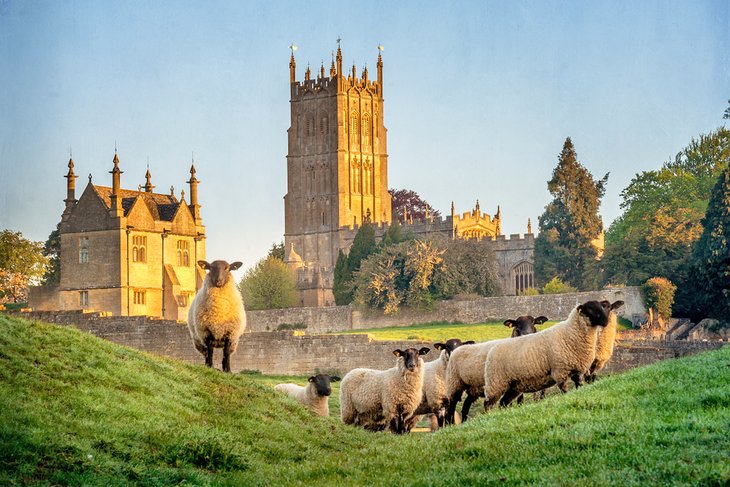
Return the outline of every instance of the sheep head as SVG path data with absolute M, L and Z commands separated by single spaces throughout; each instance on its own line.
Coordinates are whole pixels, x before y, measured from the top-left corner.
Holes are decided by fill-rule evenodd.
M 611 304 L 607 301 L 600 302 L 596 301 L 589 301 L 577 307 L 578 313 L 586 318 L 590 326 L 606 326 L 608 322 L 608 313 L 611 308 Z
M 403 364 L 409 371 L 413 371 L 419 366 L 419 362 L 421 362 L 420 356 L 428 353 L 430 349 L 427 347 L 422 347 L 421 349 L 409 348 L 405 350 L 397 349 L 393 351 L 393 354 L 403 360 Z
M 511 337 L 516 337 L 530 334 L 538 332 L 534 325 L 542 324 L 548 320 L 548 318 L 544 316 L 540 316 L 534 319 L 531 315 L 519 316 L 516 320 L 508 319 L 503 324 L 508 327 L 512 327 L 512 332 Z
M 318 396 L 331 396 L 331 382 L 335 382 L 340 380 L 340 378 L 336 376 L 331 376 L 327 374 L 318 374 L 308 378 L 308 382 L 312 383 L 314 385 L 316 392 Z
M 441 351 L 445 350 L 448 357 L 456 348 L 462 345 L 472 344 L 476 343 L 472 340 L 464 342 L 457 338 L 447 340 L 444 344 L 440 342 L 434 344 L 434 348 Z
M 223 260 L 216 260 L 211 263 L 201 260 L 197 262 L 201 268 L 209 271 L 206 277 L 211 285 L 219 288 L 225 286 L 231 278 L 230 272 L 238 269 L 242 266 L 242 262 L 234 262 L 230 264 Z

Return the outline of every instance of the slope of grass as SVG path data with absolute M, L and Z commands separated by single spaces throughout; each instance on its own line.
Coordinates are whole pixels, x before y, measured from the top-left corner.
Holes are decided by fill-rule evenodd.
M 730 480 L 730 348 L 643 368 L 534 404 L 484 414 L 466 424 L 433 433 L 401 437 L 383 433 L 369 433 L 341 425 L 336 418 L 316 418 L 291 401 L 275 394 L 261 376 L 233 375 L 140 353 L 74 330 L 0 316 L 0 484 L 145 485 L 193 484 L 198 485 L 437 485 L 509 483 L 659 485 L 726 485 Z

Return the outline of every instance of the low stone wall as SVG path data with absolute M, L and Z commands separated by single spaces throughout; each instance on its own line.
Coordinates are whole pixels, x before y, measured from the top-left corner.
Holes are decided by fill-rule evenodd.
M 307 333 L 319 333 L 337 331 L 400 326 L 437 321 L 469 323 L 478 323 L 488 321 L 499 321 L 527 314 L 535 316 L 544 315 L 553 320 L 564 320 L 578 304 L 591 300 L 625 301 L 625 305 L 618 311 L 621 316 L 634 322 L 646 315 L 643 295 L 639 287 L 609 288 L 602 291 L 531 296 L 511 296 L 489 297 L 470 300 L 438 301 L 431 310 L 403 310 L 395 316 L 386 316 L 381 312 L 373 310 L 363 311 L 350 306 L 322 308 L 294 308 L 279 310 L 247 311 L 248 327 L 253 332 L 275 331 L 282 324 L 305 324 Z
M 313 335 L 294 332 L 257 332 L 245 334 L 240 340 L 237 353 L 232 356 L 231 366 L 233 371 L 257 370 L 265 374 L 306 375 L 319 371 L 343 374 L 356 367 L 383 369 L 393 366 L 395 359 L 391 351 L 400 348 L 427 346 L 432 349 L 432 343 L 412 341 L 373 341 L 366 335 Z M 96 313 L 7 313 L 15 316 L 52 322 L 75 327 L 81 330 L 122 345 L 196 364 L 203 364 L 203 357 L 194 349 L 186 325 L 172 321 L 149 319 L 145 317 L 106 317 Z M 655 340 L 620 339 L 613 357 L 607 366 L 606 372 L 616 372 L 666 359 L 719 348 L 724 342 L 659 341 Z M 216 350 L 215 363 L 219 368 L 222 359 L 220 350 Z M 427 361 L 436 359 L 438 355 L 433 349 L 426 357 Z

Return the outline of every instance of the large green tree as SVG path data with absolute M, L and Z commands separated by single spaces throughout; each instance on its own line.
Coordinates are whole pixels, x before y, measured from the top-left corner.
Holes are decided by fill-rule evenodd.
M 246 272 L 239 284 L 239 288 L 243 297 L 246 308 L 254 310 L 263 309 L 275 309 L 292 307 L 297 304 L 297 294 L 295 280 L 288 266 L 279 258 L 269 256 L 260 260 Z
M 47 285 L 58 284 L 60 281 L 60 259 L 61 245 L 60 232 L 58 226 L 49 236 L 43 248 L 43 255 L 48 259 L 45 273 L 42 280 L 43 284 L 49 284 Z
M 431 290 L 437 298 L 449 298 L 461 294 L 473 294 L 483 296 L 493 296 L 500 295 L 502 291 L 498 270 L 498 263 L 494 254 L 487 242 L 474 240 L 436 238 L 445 249 L 443 257 L 443 264 L 434 275 Z
M 555 276 L 583 290 L 595 287 L 597 250 L 592 243 L 604 229 L 598 211 L 608 177 L 608 173 L 600 180 L 594 180 L 590 172 L 579 162 L 572 140 L 568 137 L 558 158 L 558 163 L 548 184 L 548 189 L 553 198 L 539 218 L 540 233 L 535 241 L 535 272 L 538 283 L 545 284 Z
M 701 316 L 707 316 L 721 320 L 727 323 L 730 322 L 730 168 L 726 168 L 719 177 L 712 191 L 706 214 L 702 221 L 703 231 L 693 250 L 691 263 L 693 278 L 687 284 L 691 289 L 693 298 L 692 302 L 699 308 L 695 311 Z
M 337 305 L 346 305 L 352 302 L 354 297 L 354 292 L 353 283 L 354 275 L 360 268 L 361 262 L 372 254 L 377 250 L 374 227 L 369 221 L 365 221 L 358 230 L 349 251 L 350 252 L 346 255 L 340 250 L 334 271 L 333 293 Z
M 667 278 L 677 285 L 674 310 L 677 315 L 687 315 L 694 306 L 689 294 L 691 287 L 686 285 L 691 279 L 688 263 L 692 252 L 692 246 L 699 238 L 702 232 L 701 221 L 707 209 L 712 186 L 730 161 L 730 132 L 723 127 L 709 134 L 694 139 L 671 160 L 665 163 L 660 170 L 645 171 L 636 175 L 622 193 L 623 200 L 621 207 L 625 212 L 613 222 L 606 235 L 606 250 L 602 262 L 605 273 L 605 281 L 614 284 L 641 285 L 648 279 L 655 276 Z
M 15 232 L 6 229 L 0 232 L 0 300 L 10 300 L 17 302 L 25 298 L 25 294 L 28 284 L 38 284 L 42 276 L 44 275 L 48 259 L 43 255 L 43 243 L 31 241 L 23 237 L 22 232 Z

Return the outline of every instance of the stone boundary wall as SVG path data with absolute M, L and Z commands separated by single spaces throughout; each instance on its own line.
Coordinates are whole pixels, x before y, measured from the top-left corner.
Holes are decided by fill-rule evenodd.
M 488 297 L 471 300 L 453 300 L 437 302 L 432 310 L 403 310 L 395 316 L 386 316 L 381 312 L 373 310 L 361 310 L 351 306 L 316 308 L 292 308 L 277 310 L 247 311 L 248 327 L 252 332 L 276 331 L 279 325 L 305 324 L 307 333 L 318 333 L 338 331 L 401 326 L 438 321 L 469 323 L 478 323 L 488 321 L 500 321 L 528 314 L 535 316 L 544 315 L 551 320 L 561 320 L 566 318 L 575 306 L 590 300 L 623 300 L 626 304 L 618 311 L 621 316 L 634 322 L 643 318 L 646 313 L 643 294 L 640 287 L 607 288 L 601 291 L 531 296 L 510 296 Z
M 319 371 L 343 374 L 354 368 L 361 367 L 384 369 L 394 366 L 395 359 L 391 352 L 397 348 L 429 346 L 433 350 L 424 358 L 430 362 L 438 357 L 432 343 L 413 341 L 374 341 L 367 335 L 312 335 L 295 332 L 245 333 L 239 344 L 237 353 L 232 356 L 231 365 L 233 371 L 257 370 L 265 374 L 298 375 L 308 375 Z M 22 313 L 8 312 L 9 315 L 52 322 L 76 328 L 121 345 L 195 364 L 204 364 L 203 357 L 194 349 L 186 325 L 167 320 L 157 320 L 144 317 L 106 317 L 96 313 L 67 312 L 63 313 Z M 613 357 L 607 366 L 605 372 L 617 372 L 667 359 L 720 348 L 724 342 L 661 341 L 655 340 L 628 339 L 619 341 Z M 223 353 L 216 349 L 214 362 L 219 369 Z

